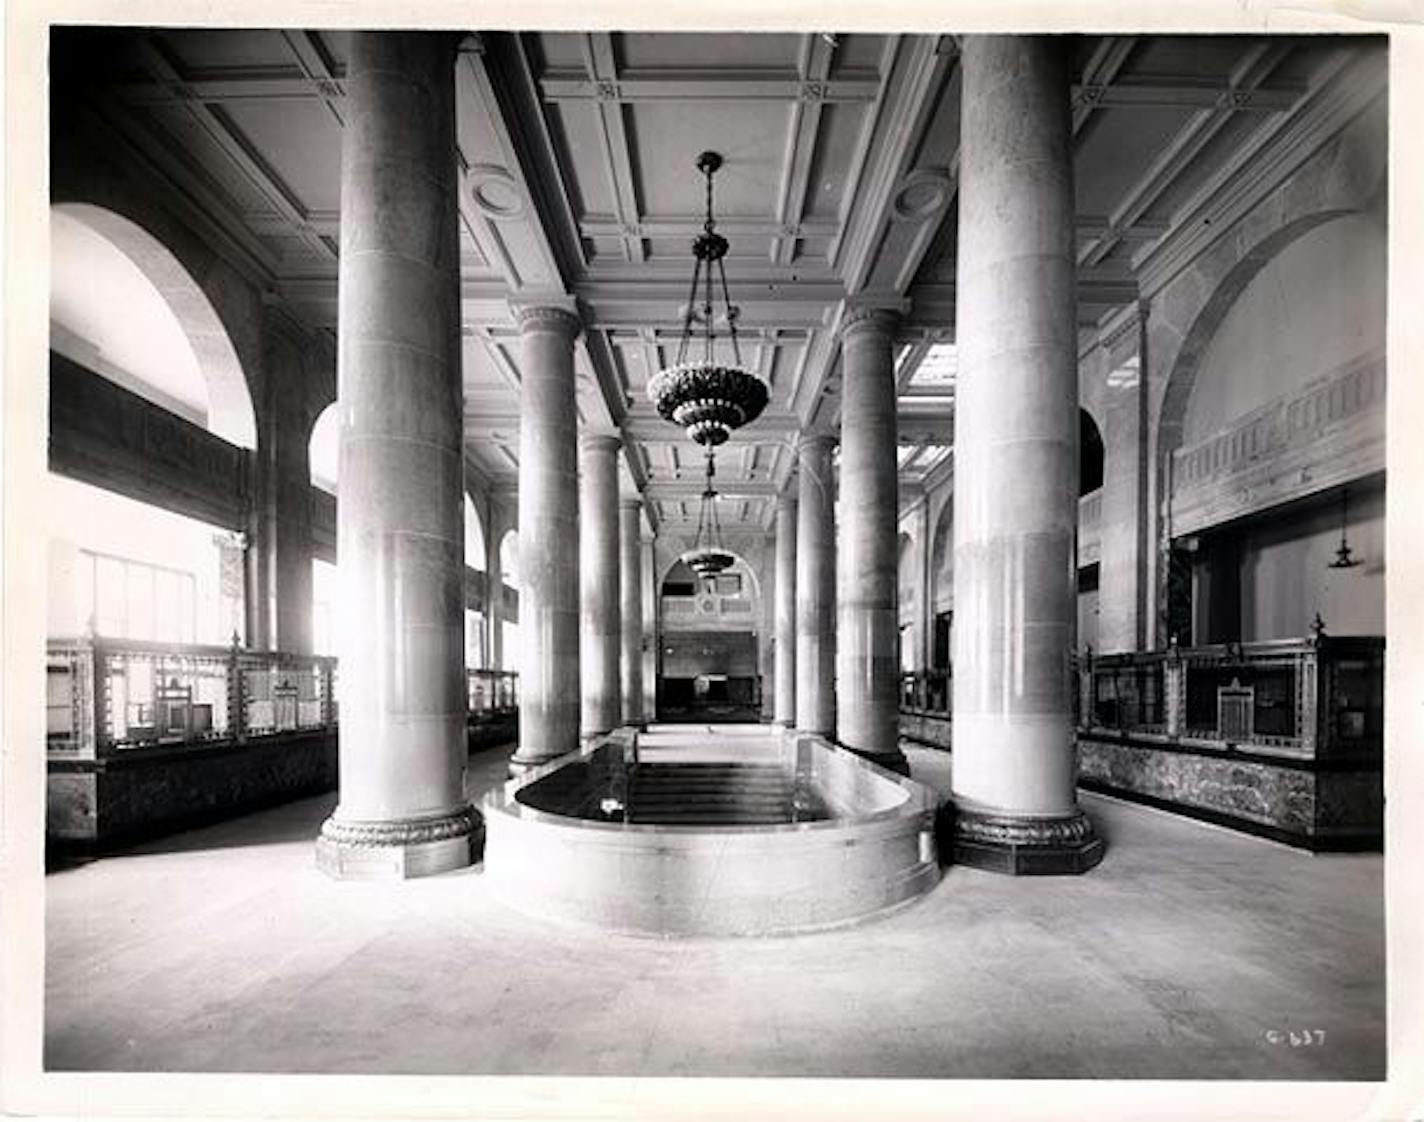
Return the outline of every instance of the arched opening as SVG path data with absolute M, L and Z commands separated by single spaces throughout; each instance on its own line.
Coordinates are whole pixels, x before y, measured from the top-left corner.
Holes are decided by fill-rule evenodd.
M 313 485 L 333 495 L 337 494 L 339 479 L 339 415 L 336 402 L 332 402 L 318 416 L 312 428 L 309 440 L 308 456 L 310 477 Z
M 311 482 L 314 487 L 334 497 L 339 491 L 339 413 L 336 402 L 331 402 L 318 416 L 312 427 L 308 442 L 308 463 Z M 335 655 L 335 607 L 338 594 L 338 571 L 336 562 L 314 555 L 311 560 L 312 576 L 312 649 L 315 654 Z
M 760 585 L 753 568 L 741 557 L 733 553 L 734 565 L 713 577 L 698 576 L 679 558 L 671 563 L 659 584 L 660 651 L 656 693 L 658 719 L 672 721 L 733 721 L 752 722 L 760 720 L 761 688 L 758 621 L 762 619 Z
M 1166 489 L 1180 485 L 1178 451 L 1189 460 L 1210 454 L 1230 466 L 1231 448 L 1257 439 L 1252 418 L 1278 416 L 1289 420 L 1318 386 L 1331 385 L 1330 399 L 1344 402 L 1353 372 L 1383 364 L 1387 251 L 1385 232 L 1373 214 L 1326 211 L 1296 220 L 1248 251 L 1220 283 L 1191 324 L 1171 372 L 1159 415 L 1157 437 L 1158 516 L 1170 520 L 1173 499 Z M 1224 522 L 1182 527 L 1168 523 L 1170 545 L 1161 579 L 1161 625 L 1182 644 L 1303 637 L 1317 611 L 1334 633 L 1382 634 L 1384 628 L 1383 477 L 1349 479 L 1338 475 L 1331 482 L 1351 487 L 1351 539 L 1354 544 L 1370 543 L 1376 564 L 1337 570 L 1328 563 L 1338 542 L 1340 493 L 1336 490 L 1294 491 L 1273 506 L 1231 511 Z M 1291 472 L 1304 481 L 1325 477 L 1306 462 Z M 1277 453 L 1268 445 L 1252 455 L 1269 457 Z M 1330 441 L 1312 436 L 1321 449 Z
M 899 653 L 898 664 L 902 673 L 909 673 L 919 669 L 920 631 L 916 607 L 919 602 L 920 580 L 916 563 L 918 552 L 913 534 L 902 530 L 898 536 L 897 584 Z
M 483 668 L 489 665 L 486 641 L 486 620 L 490 597 L 503 594 L 498 581 L 485 579 L 484 600 L 477 606 L 471 606 L 467 598 L 464 611 L 465 631 L 465 660 L 467 668 Z M 485 571 L 487 567 L 485 534 L 478 510 L 467 492 L 463 497 L 464 566 L 487 578 Z
M 1087 409 L 1079 409 L 1080 430 L 1079 453 L 1079 497 L 1098 491 L 1103 486 L 1105 460 L 1104 443 L 1099 427 Z
M 228 334 L 204 292 L 170 251 L 135 223 L 111 211 L 87 204 L 67 203 L 51 207 L 51 348 L 73 361 L 241 447 L 256 447 L 255 415 L 244 374 Z
M 951 496 L 938 516 L 932 541 L 930 584 L 934 632 L 931 653 L 931 670 L 945 670 L 949 668 L 952 655 L 951 631 L 953 615 L 953 581 L 954 559 L 953 534 L 953 500 Z
M 486 540 L 482 521 L 477 508 L 470 495 L 466 493 L 463 498 L 464 561 L 466 566 L 482 573 L 486 568 Z
M 111 211 L 85 204 L 61 204 L 50 207 L 50 347 L 57 354 L 163 410 L 242 448 L 255 447 L 256 425 L 244 375 L 228 335 L 204 293 L 171 252 L 139 226 Z M 58 637 L 91 633 L 110 638 L 176 643 L 227 644 L 244 636 L 242 520 L 237 512 L 225 517 L 215 512 L 230 507 L 231 493 L 211 476 L 197 505 L 215 513 L 200 518 L 164 490 L 151 488 L 140 471 L 109 487 L 107 473 L 99 472 L 92 485 L 51 472 L 44 509 L 49 546 L 49 633 Z
M 503 587 L 507 587 L 517 593 L 519 589 L 518 562 L 518 532 L 510 528 L 501 538 L 498 557 L 499 565 L 499 579 L 495 587 L 495 594 L 503 596 Z M 501 638 L 502 644 L 502 669 L 516 671 L 520 670 L 522 647 L 519 624 L 510 618 L 510 612 L 503 615 Z

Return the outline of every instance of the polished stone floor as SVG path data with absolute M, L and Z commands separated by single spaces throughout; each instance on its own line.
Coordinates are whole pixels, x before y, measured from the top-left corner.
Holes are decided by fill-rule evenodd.
M 1015 879 L 955 866 L 919 903 L 860 926 L 799 937 L 655 941 L 545 926 L 489 899 L 478 868 L 405 884 L 334 883 L 315 870 L 312 839 L 334 797 L 308 799 L 48 875 L 45 1067 L 71 1070 L 395 1073 L 1291 1079 L 1373 1080 L 1384 1076 L 1384 961 L 1382 859 L 1377 855 L 1311 855 L 1140 807 L 1085 794 L 1083 801 L 1110 844 L 1103 865 L 1083 878 Z M 473 794 L 502 779 L 508 750 L 492 749 L 473 757 L 468 780 Z M 949 756 L 908 747 L 915 776 L 945 789 Z M 1319 1031 L 1321 1042 L 1292 1048 L 1285 1033 Z

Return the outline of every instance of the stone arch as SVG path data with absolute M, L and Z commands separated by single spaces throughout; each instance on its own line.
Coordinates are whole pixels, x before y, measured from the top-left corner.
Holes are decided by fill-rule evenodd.
M 115 247 L 139 269 L 174 315 L 195 356 L 208 391 L 208 429 L 218 436 L 244 448 L 257 447 L 257 423 L 247 374 L 227 326 L 213 302 L 193 274 L 167 246 L 138 223 L 110 209 L 85 202 L 59 202 L 51 209 L 80 223 Z
M 1166 481 L 1165 467 L 1172 454 L 1181 447 L 1187 409 L 1203 359 L 1213 338 L 1244 291 L 1267 264 L 1293 242 L 1326 223 L 1357 214 L 1354 209 L 1332 209 L 1301 216 L 1276 230 L 1242 254 L 1216 285 L 1195 315 L 1183 337 L 1168 375 L 1157 415 L 1156 432 L 1158 479 Z
M 719 549 L 731 556 L 740 564 L 741 568 L 750 578 L 752 585 L 752 599 L 758 603 L 762 603 L 761 580 L 752 562 L 746 554 L 733 547 L 721 545 Z M 661 599 L 663 586 L 671 572 L 683 560 L 680 552 L 666 561 L 659 572 L 655 586 L 658 598 Z

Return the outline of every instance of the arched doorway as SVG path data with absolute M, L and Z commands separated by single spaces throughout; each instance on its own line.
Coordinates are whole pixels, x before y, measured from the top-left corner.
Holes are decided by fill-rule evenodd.
M 759 581 L 747 561 L 733 554 L 735 562 L 728 570 L 713 577 L 699 577 L 679 558 L 668 567 L 659 585 L 660 644 L 656 696 L 659 721 L 750 722 L 760 721 L 761 691 L 757 621 L 762 618 Z

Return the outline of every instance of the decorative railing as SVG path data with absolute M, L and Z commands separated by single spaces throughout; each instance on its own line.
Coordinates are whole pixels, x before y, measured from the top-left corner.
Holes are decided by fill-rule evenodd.
M 909 672 L 901 674 L 900 710 L 918 715 L 949 718 L 952 699 L 952 673 L 946 669 Z
M 1290 394 L 1282 396 L 1234 420 L 1226 429 L 1172 453 L 1170 508 L 1173 535 L 1190 534 L 1242 515 L 1384 470 L 1386 369 L 1383 353 L 1359 357 Z
M 485 669 L 466 669 L 468 713 L 471 717 L 477 720 L 507 715 L 516 711 L 518 707 L 518 677 L 517 672 Z
M 47 643 L 46 744 L 52 758 L 95 759 L 140 749 L 254 739 L 286 733 L 335 729 L 337 723 L 336 658 L 215 646 L 172 644 L 123 639 L 52 639 Z M 477 722 L 514 711 L 518 703 L 517 674 L 505 671 L 467 670 L 469 712 Z
M 1310 638 L 1221 645 L 1140 653 L 1094 655 L 1091 651 L 1070 660 L 1079 686 L 1073 701 L 1074 722 L 1082 732 L 1145 738 L 1186 745 L 1227 746 L 1268 754 L 1313 759 L 1377 757 L 1382 745 L 1384 639 L 1379 637 L 1333 637 L 1322 633 Z M 951 674 L 943 670 L 902 674 L 900 708 L 905 715 L 952 719 Z
M 336 724 L 335 659 L 228 647 L 95 638 L 75 640 L 51 640 L 47 647 L 47 744 L 51 755 L 93 758 L 141 747 L 244 739 L 287 732 L 325 728 Z
M 1246 748 L 1263 753 L 1317 759 L 1378 754 L 1382 741 L 1384 639 L 1377 637 L 1333 637 L 1322 634 L 1311 638 L 1222 645 L 1133 654 L 1085 656 L 1079 671 L 1082 686 L 1080 727 L 1086 730 Z

